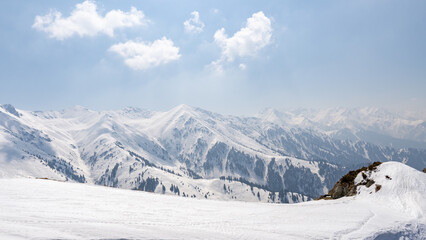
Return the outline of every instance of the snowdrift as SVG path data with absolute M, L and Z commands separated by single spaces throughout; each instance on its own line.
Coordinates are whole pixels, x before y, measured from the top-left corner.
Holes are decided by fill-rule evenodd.
M 403 211 L 407 212 L 418 218 L 425 219 L 426 211 L 426 174 L 401 163 L 395 162 L 386 162 L 378 166 L 376 170 L 363 172 L 359 173 L 355 181 L 356 184 L 363 180 L 362 174 L 364 173 L 368 179 L 374 180 L 375 184 L 368 188 L 364 186 L 359 186 L 357 199 L 364 199 L 370 201 Z

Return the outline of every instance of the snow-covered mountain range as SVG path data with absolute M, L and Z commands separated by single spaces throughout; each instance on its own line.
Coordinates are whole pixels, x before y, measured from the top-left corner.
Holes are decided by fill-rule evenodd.
M 178 198 L 171 196 L 88 185 L 36 179 L 0 179 L 0 239 L 7 239 L 426 239 L 426 174 L 400 163 L 388 162 L 380 165 L 374 171 L 364 171 L 355 176 L 355 182 L 360 183 L 354 196 L 341 198 L 336 200 L 323 200 L 292 204 L 270 204 L 222 201 L 210 201 L 203 199 Z M 374 182 L 373 186 L 362 185 L 362 181 L 367 178 Z
M 300 109 L 289 111 L 281 111 L 269 108 L 262 110 L 257 116 L 265 121 L 269 121 L 284 127 L 293 128 L 295 127 L 312 129 L 328 135 L 334 138 L 341 139 L 360 140 L 380 145 L 395 147 L 402 147 L 421 148 L 426 149 L 426 119 L 416 118 L 409 116 L 403 116 L 399 114 L 392 113 L 383 109 L 366 107 L 364 108 L 348 108 L 336 107 L 338 108 L 319 109 Z
M 392 118 L 368 120 L 355 114 L 345 114 L 346 119 L 331 113 L 315 115 L 320 117 L 303 117 L 268 109 L 255 117 L 225 116 L 185 105 L 180 105 L 166 112 L 158 112 L 134 108 L 127 108 L 116 111 L 93 111 L 79 106 L 61 111 L 23 111 L 6 104 L 0 106 L 0 177 L 35 177 L 84 182 L 129 189 L 133 189 L 198 198 L 271 202 L 299 202 L 314 198 L 327 192 L 340 177 L 350 169 L 375 161 L 398 161 L 422 170 L 426 164 L 426 150 L 421 148 L 403 148 L 391 147 L 387 144 L 374 144 L 361 136 L 360 132 L 375 129 L 377 133 L 393 139 L 407 139 L 420 144 L 425 144 L 422 133 L 425 123 L 420 120 L 404 121 Z M 342 137 L 347 128 L 355 138 Z M 410 130 L 418 133 L 414 138 L 408 139 Z M 393 126 L 401 126 L 399 130 L 393 130 Z

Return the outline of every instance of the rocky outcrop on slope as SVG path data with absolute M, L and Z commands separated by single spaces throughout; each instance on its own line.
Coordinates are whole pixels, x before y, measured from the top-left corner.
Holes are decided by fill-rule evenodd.
M 350 172 L 342 177 L 334 186 L 329 192 L 328 194 L 320 196 L 317 200 L 324 199 L 337 199 L 343 197 L 352 196 L 356 195 L 357 191 L 357 187 L 364 184 L 368 188 L 374 184 L 375 184 L 375 180 L 368 178 L 368 177 L 372 171 L 376 170 L 377 166 L 378 166 L 383 162 L 375 162 L 367 167 L 363 167 L 359 169 Z M 359 173 L 363 172 L 362 173 L 363 180 L 356 184 L 355 179 Z M 380 185 L 376 185 L 375 191 L 379 191 L 381 187 Z

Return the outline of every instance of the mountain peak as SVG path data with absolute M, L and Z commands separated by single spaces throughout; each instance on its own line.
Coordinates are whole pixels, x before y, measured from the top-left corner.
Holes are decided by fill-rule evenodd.
M 94 111 L 90 110 L 89 109 L 79 105 L 74 105 L 76 106 L 70 107 L 61 111 L 62 116 L 68 118 L 68 117 L 72 118 L 76 117 L 80 117 L 84 115 L 86 115 L 90 113 L 95 113 Z
M 136 118 L 140 117 L 144 118 L 148 118 L 152 117 L 155 112 L 154 112 L 150 110 L 140 108 L 136 107 L 127 106 L 120 111 L 121 113 L 122 114 L 127 116 Z
M 172 109 L 172 110 L 183 111 L 193 111 L 195 108 L 186 104 L 181 104 L 177 106 Z
M 170 113 L 174 115 L 180 115 L 184 114 L 193 113 L 195 112 L 196 108 L 193 107 L 185 104 L 181 104 L 177 106 L 171 109 L 171 110 L 167 112 Z
M 143 110 L 141 108 L 129 106 L 124 107 L 122 110 L 128 112 L 142 112 Z
M 5 111 L 19 118 L 21 115 L 15 108 L 13 105 L 9 104 L 4 104 L 0 105 Z

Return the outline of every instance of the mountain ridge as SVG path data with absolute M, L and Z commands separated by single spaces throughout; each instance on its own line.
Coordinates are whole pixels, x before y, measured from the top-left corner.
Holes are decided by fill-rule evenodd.
M 115 111 L 95 111 L 79 106 L 60 111 L 32 112 L 13 108 L 19 115 L 0 107 L 0 176 L 28 176 L 45 177 L 84 182 L 123 188 L 144 190 L 168 194 L 185 194 L 185 196 L 249 201 L 286 202 L 302 201 L 315 198 L 327 192 L 344 173 L 351 169 L 370 162 L 396 160 L 420 169 L 424 168 L 426 152 L 420 149 L 399 149 L 378 146 L 366 142 L 334 139 L 325 133 L 308 128 L 286 128 L 274 123 L 255 117 L 226 116 L 186 105 L 180 105 L 166 112 L 159 112 L 128 107 Z

